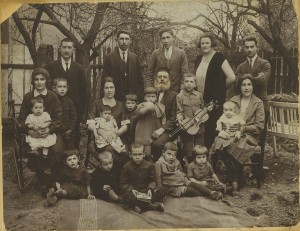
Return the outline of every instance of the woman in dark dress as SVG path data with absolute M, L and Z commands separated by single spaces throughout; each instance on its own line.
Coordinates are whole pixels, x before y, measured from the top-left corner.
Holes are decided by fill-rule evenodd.
M 57 137 L 56 144 L 50 147 L 49 152 L 48 158 L 44 159 L 39 156 L 35 156 L 31 155 L 29 159 L 28 166 L 34 171 L 35 171 L 42 189 L 42 193 L 43 197 L 48 190 L 48 189 L 52 187 L 54 182 L 52 181 L 58 172 L 59 167 L 62 161 L 64 149 L 64 144 L 62 138 L 61 130 L 62 116 L 62 109 L 59 101 L 55 93 L 51 91 L 47 90 L 46 86 L 50 79 L 49 74 L 46 69 L 40 68 L 36 68 L 32 73 L 32 79 L 33 91 L 27 93 L 24 97 L 22 103 L 18 120 L 23 127 L 27 134 L 34 138 L 45 137 L 49 134 L 56 134 Z M 38 130 L 30 129 L 25 125 L 25 121 L 27 117 L 31 112 L 32 105 L 31 104 L 31 100 L 37 96 L 42 98 L 44 102 L 44 110 L 49 113 L 51 119 L 51 123 L 48 128 L 42 130 Z
M 222 106 L 226 99 L 226 92 L 229 87 L 234 83 L 235 79 L 235 75 L 224 55 L 212 49 L 217 45 L 216 40 L 214 34 L 210 32 L 202 34 L 199 40 L 198 47 L 202 49 L 202 54 L 196 58 L 194 69 L 195 74 L 197 82 L 197 90 L 203 94 L 203 98 L 205 103 L 206 104 L 213 100 L 218 101 L 219 108 L 216 109 L 210 112 L 208 121 L 205 122 L 204 144 L 209 149 L 217 135 L 216 128 L 216 123 L 222 114 Z
M 102 83 L 101 90 L 103 93 L 103 98 L 97 99 L 93 102 L 88 114 L 88 118 L 87 122 L 88 128 L 89 130 L 94 132 L 95 126 L 95 118 L 100 117 L 101 110 L 104 105 L 107 105 L 112 109 L 111 112 L 112 115 L 116 121 L 119 129 L 120 128 L 123 107 L 123 103 L 119 101 L 114 98 L 115 94 L 115 86 L 112 78 L 110 77 L 106 77 Z M 120 167 L 121 168 L 123 164 L 123 163 L 127 161 L 127 155 L 119 154 L 113 149 L 111 145 L 107 145 L 102 148 L 97 148 L 96 146 L 96 150 L 99 154 L 100 153 L 104 151 L 108 151 L 112 153 L 116 161 L 115 164 L 118 165 L 118 169 L 121 171 Z M 110 138 L 113 139 L 113 137 Z

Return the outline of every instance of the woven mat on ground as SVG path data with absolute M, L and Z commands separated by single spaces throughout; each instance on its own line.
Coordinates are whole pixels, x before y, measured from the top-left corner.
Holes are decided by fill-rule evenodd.
M 231 207 L 220 201 L 216 202 L 206 198 L 201 197 L 187 198 L 170 198 L 168 197 L 165 202 L 165 212 L 152 211 L 148 211 L 141 214 L 126 210 L 118 205 L 100 200 L 63 200 L 58 230 L 83 230 L 106 229 L 125 229 L 160 228 L 211 228 L 247 227 L 260 226 L 258 218 L 251 216 L 244 211 L 235 207 Z

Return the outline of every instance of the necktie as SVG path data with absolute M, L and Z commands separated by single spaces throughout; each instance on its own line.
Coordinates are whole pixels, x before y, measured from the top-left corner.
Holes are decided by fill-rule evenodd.
M 169 49 L 165 49 L 165 56 L 167 60 L 170 60 Z
M 66 73 L 69 69 L 68 66 L 68 62 L 64 63 L 66 64 Z
M 252 58 L 249 58 L 249 65 L 252 69 Z
M 123 50 L 123 61 L 126 62 L 125 56 L 125 52 Z

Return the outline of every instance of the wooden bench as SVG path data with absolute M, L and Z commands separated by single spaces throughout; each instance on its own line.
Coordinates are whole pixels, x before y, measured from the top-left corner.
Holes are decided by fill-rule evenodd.
M 298 140 L 299 115 L 298 112 L 298 103 L 282 102 L 269 101 L 270 115 L 270 117 L 268 125 L 268 134 L 272 135 L 273 137 L 273 146 L 274 156 L 278 156 L 276 144 L 276 137 L 282 137 L 290 139 Z

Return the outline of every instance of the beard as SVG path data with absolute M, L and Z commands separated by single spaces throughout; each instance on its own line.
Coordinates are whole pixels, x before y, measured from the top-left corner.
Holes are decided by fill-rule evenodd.
M 171 83 L 169 79 L 167 82 L 158 82 L 158 81 L 156 78 L 154 81 L 154 86 L 158 91 L 163 92 L 164 92 L 170 89 Z

